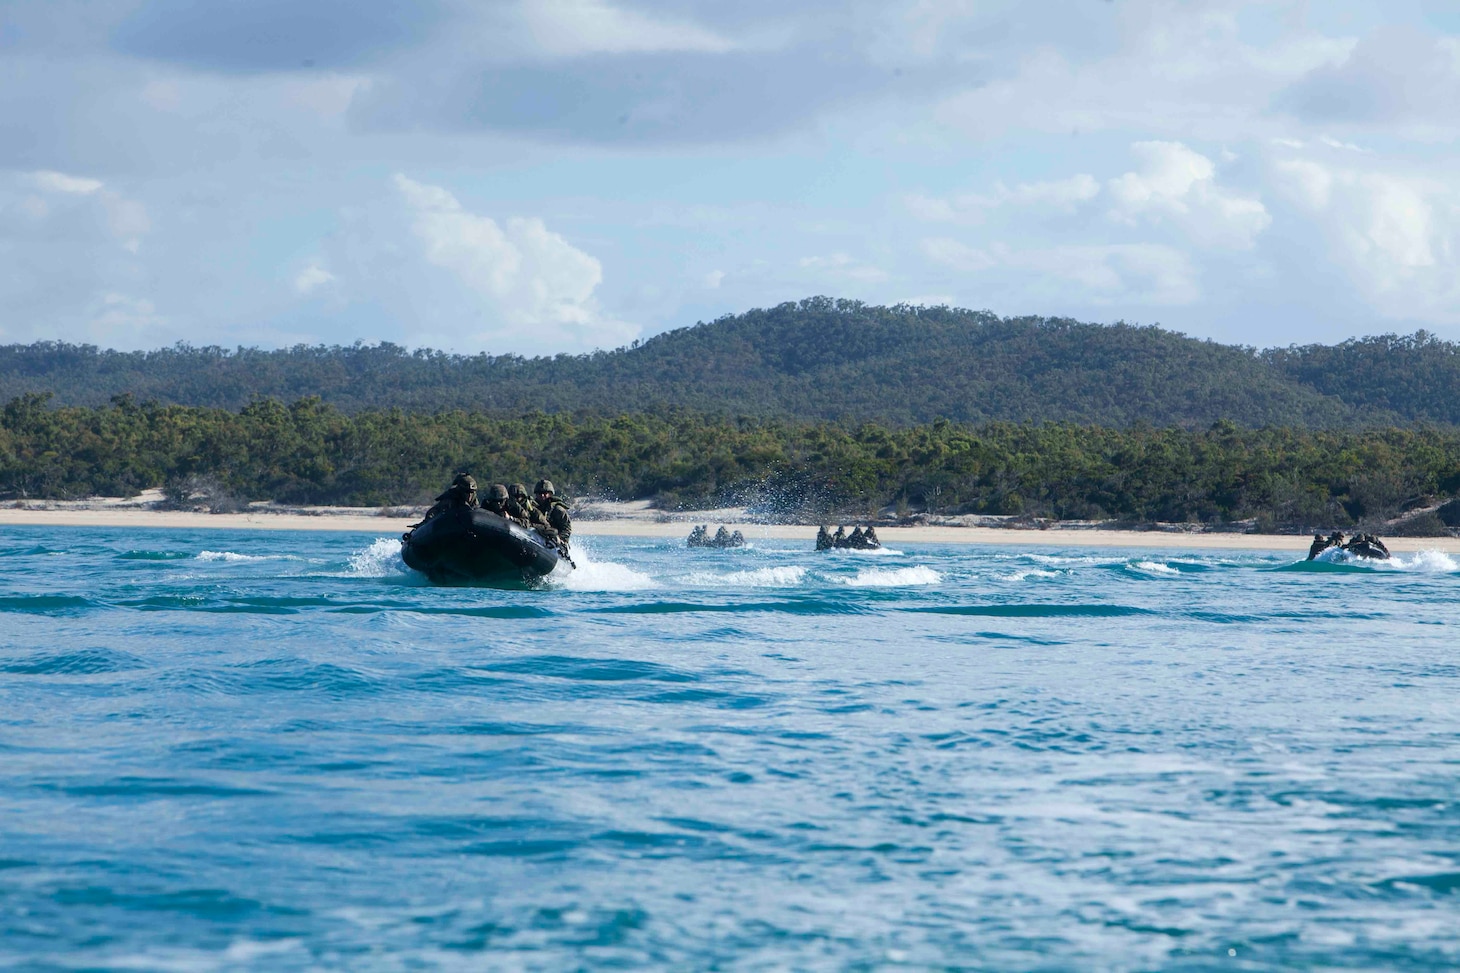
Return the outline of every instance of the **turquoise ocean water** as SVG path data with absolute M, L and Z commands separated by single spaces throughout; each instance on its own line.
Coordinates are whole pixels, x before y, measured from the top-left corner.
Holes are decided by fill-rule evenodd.
M 745 551 L 691 551 L 670 540 L 586 538 L 581 572 L 540 592 L 429 587 L 405 571 L 392 538 L 330 533 L 1 528 L 0 565 L 0 968 L 24 970 L 925 969 L 1060 970 L 1432 969 L 1460 965 L 1460 572 L 1445 554 L 1404 555 L 1393 567 L 1298 563 L 1286 554 L 917 546 L 871 554 L 815 554 L 796 542 L 752 538 Z

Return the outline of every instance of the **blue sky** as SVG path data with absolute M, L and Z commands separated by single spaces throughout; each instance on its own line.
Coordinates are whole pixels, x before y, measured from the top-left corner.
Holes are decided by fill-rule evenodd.
M 816 294 L 1160 325 L 1199 336 L 1266 347 L 1420 328 L 1460 340 L 1460 6 L 1423 0 L 1381 3 L 1112 0 L 808 0 L 804 2 L 631 0 L 0 0 L 0 342 L 64 339 L 113 347 L 370 342 L 535 355 L 614 346 L 703 319 Z

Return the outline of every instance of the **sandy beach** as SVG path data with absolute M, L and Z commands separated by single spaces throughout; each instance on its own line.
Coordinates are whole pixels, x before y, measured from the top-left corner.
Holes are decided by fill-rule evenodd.
M 244 512 L 219 514 L 158 509 L 159 495 L 151 491 L 130 499 L 100 498 L 76 501 L 16 501 L 0 507 L 0 525 L 23 526 L 224 529 L 347 531 L 390 536 L 404 532 L 420 515 L 395 509 L 333 507 L 279 508 L 259 503 Z M 1190 531 L 1174 524 L 1165 529 L 1119 530 L 1052 524 L 1047 529 L 944 525 L 877 527 L 884 546 L 918 543 L 1068 547 L 1307 551 L 1309 536 Z M 742 531 L 751 542 L 758 538 L 796 540 L 814 544 L 816 526 L 756 523 L 740 508 L 707 511 L 667 513 L 650 509 L 647 502 L 587 504 L 573 526 L 578 536 L 685 537 L 695 523 Z M 1460 553 L 1460 538 L 1386 538 L 1387 545 L 1397 553 L 1430 550 Z

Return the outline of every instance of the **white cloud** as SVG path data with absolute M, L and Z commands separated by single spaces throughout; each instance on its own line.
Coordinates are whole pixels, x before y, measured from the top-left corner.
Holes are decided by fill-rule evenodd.
M 799 267 L 815 272 L 820 277 L 865 283 L 885 281 L 889 275 L 880 268 L 859 261 L 845 253 L 834 253 L 829 255 L 805 257 L 799 260 Z
M 38 171 L 31 174 L 31 181 L 39 188 L 47 192 L 77 195 L 90 195 L 102 189 L 104 184 L 99 180 L 83 177 L 78 177 L 52 171 Z
M 927 238 L 922 243 L 922 250 L 929 259 L 937 263 L 961 272 L 978 272 L 987 270 L 998 265 L 1000 261 L 984 250 L 971 247 L 951 238 Z
M 1365 153 L 1369 151 L 1354 143 L 1350 142 L 1345 142 L 1327 135 L 1319 136 L 1319 141 L 1328 147 L 1352 152 Z M 1297 147 L 1301 148 L 1301 144 Z
M 132 347 L 156 346 L 174 339 L 174 334 L 151 300 L 117 292 L 105 292 L 92 301 L 88 310 L 86 328 L 92 338 L 115 346 Z
M 1100 194 L 1100 185 L 1092 175 L 1078 174 L 1061 180 L 1017 184 L 1012 189 L 1001 182 L 996 184 L 991 194 L 959 194 L 943 198 L 911 193 L 903 198 L 905 206 L 918 219 L 930 222 L 980 222 L 989 211 L 1005 206 L 1020 207 L 1046 207 L 1069 213 Z
M 1378 315 L 1394 318 L 1411 318 L 1435 324 L 1460 324 L 1460 187 L 1453 182 L 1377 170 L 1329 166 L 1311 159 L 1291 158 L 1277 161 L 1272 168 L 1278 184 L 1313 219 L 1332 254 Z
M 1390 132 L 1424 140 L 1451 140 L 1460 132 L 1460 41 L 1410 27 L 1385 25 L 1366 35 L 1341 62 L 1316 67 L 1276 97 L 1274 103 L 1300 120 L 1317 124 L 1338 124 L 1357 130 Z
M 923 253 L 935 262 L 964 273 L 978 273 L 998 269 L 1001 273 L 1018 272 L 1033 279 L 1031 291 L 1048 294 L 1059 289 L 1069 296 L 1070 287 L 1050 287 L 1053 281 L 1072 286 L 1076 296 L 1100 307 L 1121 304 L 1167 305 L 1188 305 L 1201 298 L 1195 271 L 1186 255 L 1171 247 L 1150 243 L 1087 245 L 1064 245 L 1016 250 L 1000 243 L 979 250 L 947 238 L 923 240 Z
M 567 57 L 595 53 L 619 54 L 675 51 L 716 53 L 731 50 L 734 44 L 713 32 L 690 23 L 655 19 L 637 11 L 619 8 L 601 0 L 521 0 L 519 12 L 538 48 L 546 54 Z
M 101 180 L 47 170 L 30 172 L 25 180 L 42 192 L 62 198 L 56 202 L 55 211 L 61 212 L 71 208 L 85 209 L 99 205 L 100 215 L 113 237 L 128 251 L 134 254 L 138 252 L 142 239 L 151 229 L 151 221 L 146 208 L 141 202 L 126 197 L 108 188 Z M 30 194 L 17 207 L 33 220 L 43 220 L 52 215 L 53 207 L 40 195 Z M 69 205 L 63 201 L 69 197 L 77 199 Z
M 294 279 L 294 290 L 301 295 L 306 295 L 327 284 L 334 282 L 336 279 L 334 275 L 316 263 L 312 263 L 299 272 Z
M 35 194 L 28 194 L 15 204 L 17 209 L 31 221 L 39 221 L 45 219 L 49 214 L 50 208 L 45 199 Z
M 419 183 L 398 174 L 394 181 L 412 213 L 411 231 L 424 246 L 423 255 L 428 262 L 450 272 L 480 298 L 487 319 L 466 338 L 475 345 L 501 338 L 524 326 L 533 329 L 538 348 L 614 346 L 636 337 L 638 328 L 602 315 L 593 296 L 603 277 L 600 262 L 548 229 L 540 218 L 511 218 L 501 227 L 494 219 L 466 211 L 453 194 L 443 188 Z
M 939 107 L 940 118 L 982 140 L 1000 139 L 1013 132 L 1082 133 L 1122 130 L 1215 141 L 1233 141 L 1271 132 L 1279 120 L 1264 116 L 1272 97 L 1311 71 L 1344 61 L 1356 42 L 1350 38 L 1324 36 L 1307 28 L 1281 30 L 1276 41 L 1261 47 L 1246 42 L 1235 12 L 1204 3 L 1133 2 L 1101 6 L 1110 11 L 1111 25 L 1101 39 L 1080 51 L 1078 42 L 1033 44 L 1010 52 L 1019 58 L 1013 68 L 980 85 L 946 98 Z
M 1285 185 L 1289 193 L 1297 196 L 1309 210 L 1321 211 L 1327 208 L 1332 194 L 1334 178 L 1329 169 L 1319 163 L 1297 158 L 1278 160 L 1274 165 L 1274 172 Z
M 715 270 L 706 274 L 703 279 L 704 286 L 708 289 L 718 289 L 723 282 L 726 276 L 725 272 L 721 270 Z
M 1225 189 L 1217 184 L 1215 167 L 1211 160 L 1178 142 L 1150 141 L 1131 145 L 1141 167 L 1108 182 L 1112 218 L 1133 225 L 1142 220 L 1158 222 L 1168 219 L 1184 228 L 1197 242 L 1241 249 L 1250 249 L 1272 220 L 1261 200 Z
M 135 254 L 140 248 L 141 238 L 151 230 L 151 221 L 145 206 L 140 202 L 125 198 L 109 191 L 105 191 L 99 195 L 106 214 L 108 225 L 112 233 L 128 251 Z

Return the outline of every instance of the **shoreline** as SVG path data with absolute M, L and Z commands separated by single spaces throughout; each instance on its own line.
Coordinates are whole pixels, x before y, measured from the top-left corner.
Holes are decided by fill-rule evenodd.
M 278 530 L 339 531 L 398 536 L 413 523 L 416 517 L 386 515 L 372 508 L 313 508 L 306 512 L 254 511 L 226 514 L 148 509 L 148 505 L 121 501 L 82 501 L 63 506 L 54 501 L 43 508 L 18 506 L 0 507 L 0 526 L 85 528 Z M 1051 526 L 1047 529 L 933 525 L 877 528 L 884 545 L 894 547 L 901 543 L 924 543 L 1010 546 L 1125 548 L 1306 552 L 1311 539 L 1306 535 L 1189 532 L 1178 530 L 1128 530 Z M 695 521 L 742 531 L 751 544 L 758 539 L 799 540 L 813 546 L 817 526 L 759 524 L 723 515 L 732 511 L 701 512 L 676 521 L 651 518 L 634 511 L 625 516 L 575 520 L 574 533 L 581 537 L 609 536 L 653 538 L 684 538 Z M 1460 554 L 1460 537 L 1384 538 L 1394 552 L 1437 551 Z

